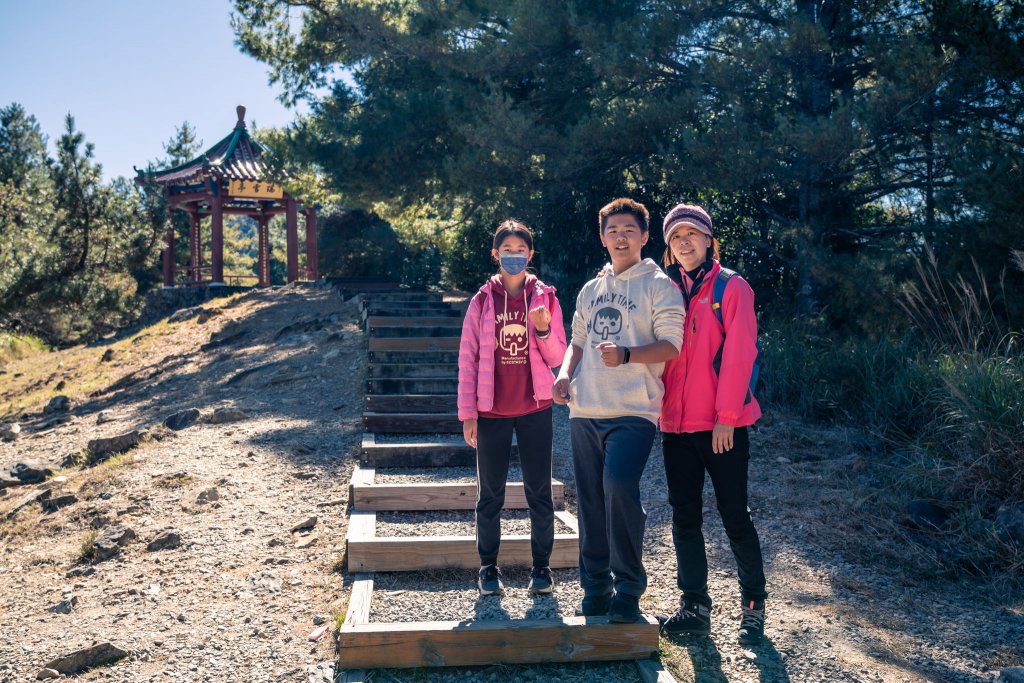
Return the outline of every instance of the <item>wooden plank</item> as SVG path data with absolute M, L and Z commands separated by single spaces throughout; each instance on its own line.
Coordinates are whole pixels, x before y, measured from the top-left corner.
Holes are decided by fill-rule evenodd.
M 475 510 L 477 495 L 476 482 L 431 484 L 427 483 L 353 485 L 350 500 L 355 508 L 361 510 L 388 511 L 459 510 Z M 523 484 L 519 482 L 511 482 L 506 485 L 504 509 L 524 509 L 528 507 Z M 564 483 L 552 479 L 552 498 L 556 507 L 564 504 Z M 575 519 L 568 514 L 574 533 L 579 533 L 575 526 Z
M 573 534 L 579 532 L 577 519 L 570 513 L 564 510 L 556 510 L 555 515 L 556 519 L 560 521 L 572 530 Z M 553 491 L 553 499 L 554 497 L 554 484 L 556 480 L 552 479 Z M 563 490 L 563 503 L 564 501 L 564 488 Z
M 461 335 L 461 328 L 453 326 L 421 326 L 413 324 L 405 326 L 375 326 L 367 325 L 367 332 L 371 338 L 407 338 L 414 337 L 449 338 L 458 341 Z M 410 321 L 415 320 L 409 317 Z
M 458 350 L 440 351 L 415 351 L 368 351 L 368 361 L 375 363 L 458 363 Z
M 543 663 L 628 660 L 648 657 L 658 649 L 658 622 L 646 616 L 634 624 L 612 624 L 604 617 L 572 617 L 544 620 L 506 620 L 393 623 L 366 624 L 338 633 L 341 666 L 356 668 L 400 668 L 479 665 L 502 663 Z
M 368 367 L 368 378 L 457 378 L 459 369 L 457 363 L 370 363 Z
M 376 517 L 376 513 L 372 511 L 352 511 L 349 517 L 346 542 L 349 547 L 349 552 L 351 552 L 351 545 L 353 542 L 360 543 L 372 542 L 375 535 Z
M 472 536 L 382 537 L 355 539 L 350 533 L 348 543 L 348 568 L 350 572 L 391 571 L 412 571 L 441 568 L 479 568 L 479 557 L 476 547 L 476 539 Z M 530 566 L 532 561 L 531 540 L 528 535 L 502 536 L 498 561 L 501 566 Z M 567 568 L 579 566 L 579 539 L 577 534 L 555 534 L 550 564 L 551 568 Z
M 362 463 L 380 468 L 426 467 L 463 467 L 475 465 L 476 451 L 464 443 L 452 442 L 426 442 L 414 443 L 374 444 L 367 446 L 364 441 L 361 457 Z M 519 455 L 515 450 L 514 455 Z
M 457 408 L 457 396 L 453 394 L 410 394 L 384 395 L 366 394 L 364 398 L 364 411 L 374 413 L 426 413 L 430 412 L 447 413 L 455 412 Z
M 448 413 L 364 413 L 363 419 L 365 431 L 376 433 L 398 433 L 421 434 L 448 433 L 462 433 L 463 427 L 456 414 Z
M 368 304 L 363 307 L 363 321 L 372 316 L 401 317 L 427 317 L 462 318 L 464 314 L 459 310 L 451 308 L 446 304 L 430 305 L 426 304 L 414 305 L 398 305 Z
M 355 575 L 346 612 L 345 619 L 340 629 L 351 629 L 356 626 L 368 624 L 370 620 L 370 611 L 373 587 L 373 574 L 360 573 Z
M 408 317 L 400 316 L 369 316 L 367 319 L 367 324 L 372 327 L 400 327 L 404 328 L 412 326 L 424 328 L 429 327 L 452 327 L 461 328 L 463 324 L 461 320 L 446 316 L 431 317 L 429 316 Z
M 675 678 L 663 666 L 659 660 L 655 659 L 641 659 L 636 662 L 638 670 L 643 683 L 677 683 Z
M 450 377 L 446 378 L 371 378 L 366 380 L 366 394 L 383 395 L 408 394 L 441 394 L 456 395 L 458 383 L 457 377 Z
M 381 337 L 370 337 L 368 341 L 368 350 L 373 351 L 378 351 L 434 350 L 458 350 L 460 341 L 459 337 L 443 337 L 439 338 L 429 337 L 399 337 L 395 338 Z
M 366 466 L 357 464 L 353 471 L 349 486 L 349 503 L 354 507 L 354 502 L 356 495 L 356 491 L 364 489 L 367 487 L 372 487 L 375 476 L 375 469 L 371 466 Z M 364 434 L 364 444 L 366 436 Z

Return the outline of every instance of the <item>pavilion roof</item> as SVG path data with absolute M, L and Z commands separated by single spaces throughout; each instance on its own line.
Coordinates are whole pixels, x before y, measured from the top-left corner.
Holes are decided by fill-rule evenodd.
M 249 136 L 244 119 L 245 107 L 238 106 L 238 121 L 233 131 L 196 158 L 172 168 L 155 171 L 144 171 L 136 169 L 140 179 L 145 177 L 161 185 L 172 185 L 188 184 L 201 181 L 209 176 L 220 179 L 256 181 L 266 179 L 268 175 L 268 168 L 258 160 L 266 148 Z

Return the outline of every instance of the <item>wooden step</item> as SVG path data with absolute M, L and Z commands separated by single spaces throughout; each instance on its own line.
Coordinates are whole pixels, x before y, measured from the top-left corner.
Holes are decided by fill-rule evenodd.
M 445 378 L 458 377 L 458 365 L 454 363 L 371 363 L 368 368 L 368 376 L 374 378 Z
M 399 394 L 395 395 L 367 394 L 364 398 L 364 411 L 372 413 L 454 413 L 457 409 L 457 396 L 453 394 Z
M 369 317 L 383 316 L 388 317 L 429 317 L 462 318 L 465 314 L 460 310 L 449 307 L 445 304 L 425 304 L 417 306 L 371 304 L 364 307 L 362 311 L 364 321 Z
M 405 305 L 411 303 L 427 303 L 435 305 L 443 303 L 443 297 L 440 293 L 428 292 L 417 292 L 386 290 L 368 291 L 359 293 L 359 304 L 364 306 L 373 304 L 396 305 Z
M 442 510 L 475 510 L 477 497 L 477 486 L 476 482 L 454 483 L 403 483 L 381 484 L 374 483 L 375 469 L 357 466 L 353 474 L 349 489 L 349 500 L 356 511 L 419 511 Z M 528 509 L 523 482 L 507 482 L 504 509 Z M 564 505 L 564 484 L 552 478 L 552 500 L 556 508 Z
M 368 360 L 372 363 L 457 363 L 459 353 L 457 349 L 446 351 L 413 350 L 405 351 L 368 351 Z
M 366 466 L 382 468 L 437 467 L 468 467 L 476 465 L 476 451 L 463 441 L 453 438 L 442 441 L 432 439 L 414 442 L 388 443 L 377 442 L 375 434 L 363 434 L 361 453 L 361 463 Z M 510 451 L 511 462 L 518 463 L 518 446 L 513 444 Z
M 637 660 L 649 657 L 659 646 L 659 625 L 655 619 L 645 616 L 635 624 L 611 624 L 606 617 L 568 617 L 560 619 L 534 620 L 428 621 L 424 622 L 374 623 L 371 619 L 373 574 L 355 574 L 345 620 L 338 632 L 340 665 L 345 669 L 426 667 L 484 665 L 498 663 L 532 663 Z
M 351 511 L 347 541 L 347 566 L 349 572 L 388 571 L 413 571 L 454 567 L 479 569 L 479 557 L 474 536 L 376 537 L 373 530 L 376 522 L 376 512 Z M 575 517 L 560 510 L 554 515 L 573 530 L 573 534 L 555 534 L 550 564 L 551 568 L 567 568 L 579 566 L 579 539 Z M 500 566 L 530 566 L 532 561 L 531 540 L 530 535 L 509 535 L 501 538 L 498 562 Z
M 367 394 L 384 395 L 407 394 L 444 394 L 455 395 L 457 391 L 458 381 L 457 377 L 444 377 L 440 378 L 373 378 L 366 380 L 365 390 Z
M 403 320 L 408 322 L 404 324 L 390 322 L 386 324 L 372 324 L 377 316 L 372 316 L 367 319 L 366 328 L 367 333 L 370 337 L 383 338 L 423 337 L 440 338 L 461 338 L 461 320 L 455 318 L 447 319 L 457 324 L 447 325 L 426 323 L 424 318 L 388 318 L 388 321 Z M 440 318 L 430 318 L 434 321 L 443 320 Z
M 390 433 L 415 434 L 455 433 L 462 433 L 463 428 L 462 424 L 455 413 L 371 413 L 367 412 L 363 414 L 364 431 L 383 434 Z
M 368 341 L 368 351 L 440 351 L 459 350 L 460 337 L 443 337 L 439 338 L 429 337 L 370 337 Z

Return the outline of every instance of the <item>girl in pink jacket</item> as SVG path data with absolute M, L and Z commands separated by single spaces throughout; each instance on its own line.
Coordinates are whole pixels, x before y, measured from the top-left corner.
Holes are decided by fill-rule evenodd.
M 677 584 L 682 593 L 678 611 L 662 623 L 667 635 L 708 635 L 711 629 L 710 620 L 711 599 L 708 592 L 708 565 L 702 531 L 702 495 L 706 471 L 712 480 L 719 511 L 737 564 L 741 596 L 740 644 L 749 645 L 759 643 L 763 635 L 766 587 L 760 543 L 747 506 L 749 443 L 747 430 L 762 414 L 752 391 L 751 379 L 758 353 L 753 291 L 742 277 L 721 267 L 710 215 L 700 206 L 679 204 L 670 211 L 663 223 L 666 252 L 666 271 L 680 288 L 686 306 L 683 347 L 678 357 L 666 363 L 663 379 L 665 391 L 660 422 L 670 505 L 673 511 L 672 530 L 677 562 Z
M 500 513 L 503 508 L 513 434 L 515 430 L 531 522 L 532 575 L 528 588 L 534 594 L 550 593 L 554 586 L 549 565 L 554 536 L 554 514 L 551 490 L 552 444 L 552 367 L 560 365 L 567 346 L 556 290 L 525 271 L 534 253 L 532 233 L 526 225 L 509 219 L 497 227 L 492 244 L 492 257 L 499 265 L 499 271 L 484 284 L 470 302 L 463 325 L 459 356 L 458 411 L 467 444 L 477 449 L 478 497 L 476 508 L 476 537 L 481 566 L 477 580 L 481 595 L 503 594 L 504 588 L 497 562 L 500 542 Z

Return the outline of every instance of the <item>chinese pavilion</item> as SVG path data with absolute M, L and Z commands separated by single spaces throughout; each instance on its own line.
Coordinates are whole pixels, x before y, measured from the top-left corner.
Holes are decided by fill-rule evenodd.
M 190 219 L 188 276 L 176 283 L 174 251 L 175 233 L 173 222 L 169 221 L 163 258 L 164 286 L 184 285 L 225 285 L 223 267 L 223 218 L 225 214 L 251 217 L 258 222 L 258 286 L 269 286 L 269 220 L 282 212 L 286 218 L 286 258 L 288 282 L 317 279 L 316 209 L 285 192 L 281 185 L 270 179 L 268 169 L 258 160 L 265 149 L 248 135 L 244 119 L 245 106 L 237 106 L 238 119 L 233 131 L 200 156 L 176 167 L 159 171 L 137 171 L 136 183 L 154 182 L 162 187 L 172 216 L 175 210 L 186 212 Z M 207 215 L 211 220 L 211 261 L 208 267 L 201 263 L 201 225 Z M 301 212 L 305 218 L 306 269 L 299 268 L 298 216 Z M 229 274 L 228 279 L 236 283 L 250 276 Z

